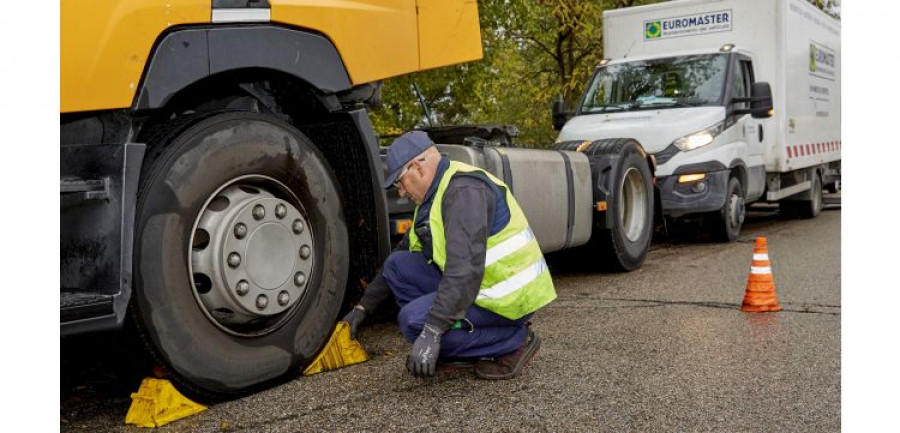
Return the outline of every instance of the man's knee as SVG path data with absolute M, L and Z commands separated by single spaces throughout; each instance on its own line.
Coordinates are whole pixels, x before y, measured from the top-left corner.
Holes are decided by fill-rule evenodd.
M 399 251 L 395 252 L 392 252 L 387 258 L 384 263 L 382 272 L 384 277 L 388 282 L 392 282 L 396 281 L 399 276 L 399 269 L 398 262 L 403 261 L 398 257 L 407 252 L 403 251 Z
M 426 295 L 407 304 L 401 308 L 398 314 L 398 324 L 403 335 L 409 342 L 413 342 L 418 337 L 422 330 L 427 319 L 428 311 L 433 299 L 429 303 L 429 300 L 423 298 L 432 298 L 434 296 Z
M 383 277 L 390 283 L 399 283 L 407 280 L 406 275 L 417 267 L 418 263 L 425 260 L 416 256 L 422 253 L 406 251 L 395 251 L 390 254 L 383 265 Z

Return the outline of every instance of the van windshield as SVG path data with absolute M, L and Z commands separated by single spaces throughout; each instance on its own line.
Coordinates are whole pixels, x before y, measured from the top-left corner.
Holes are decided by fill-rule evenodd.
M 606 66 L 596 73 L 589 87 L 579 114 L 604 112 L 686 107 L 719 104 L 723 93 L 727 66 L 728 54 L 708 54 L 644 60 Z

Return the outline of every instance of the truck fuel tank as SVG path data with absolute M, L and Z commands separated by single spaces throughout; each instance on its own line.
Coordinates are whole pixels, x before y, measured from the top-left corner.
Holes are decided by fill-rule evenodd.
M 484 169 L 507 184 L 525 214 L 543 252 L 550 252 L 585 244 L 590 240 L 593 214 L 591 168 L 587 156 L 578 152 L 487 146 L 483 147 L 451 144 L 437 144 L 438 150 L 447 158 Z M 397 241 L 407 225 L 415 206 L 411 200 L 399 197 L 396 189 L 392 188 L 386 192 L 391 221 L 391 231 Z

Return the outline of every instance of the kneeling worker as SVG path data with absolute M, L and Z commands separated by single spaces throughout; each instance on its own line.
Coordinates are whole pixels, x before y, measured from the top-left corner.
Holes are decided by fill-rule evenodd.
M 368 287 L 358 305 L 342 319 L 350 324 L 352 338 L 356 338 L 359 324 L 392 292 L 400 308 L 398 319 L 401 331 L 413 345 L 407 360 L 407 368 L 418 377 L 434 375 L 438 361 L 464 360 L 475 361 L 475 374 L 482 379 L 507 379 L 515 376 L 531 361 L 540 345 L 539 337 L 528 327 L 534 312 L 556 298 L 555 289 L 541 251 L 523 212 L 504 183 L 481 169 L 443 157 L 425 132 L 413 131 L 400 136 L 390 146 L 387 156 L 389 175 L 382 187 L 397 186 L 400 196 L 411 198 L 416 204 L 413 226 L 385 262 L 382 270 Z

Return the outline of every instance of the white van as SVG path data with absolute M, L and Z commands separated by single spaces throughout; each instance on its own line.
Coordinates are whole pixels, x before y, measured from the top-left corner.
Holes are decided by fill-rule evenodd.
M 757 201 L 779 202 L 782 211 L 814 218 L 822 208 L 822 188 L 839 189 L 841 151 L 840 22 L 802 0 L 684 0 L 603 12 L 605 60 L 599 65 L 574 113 L 564 113 L 554 104 L 554 126 L 561 129 L 558 141 L 635 138 L 652 157 L 662 212 L 669 219 L 701 215 L 721 240 L 736 240 L 743 220 L 745 204 Z

